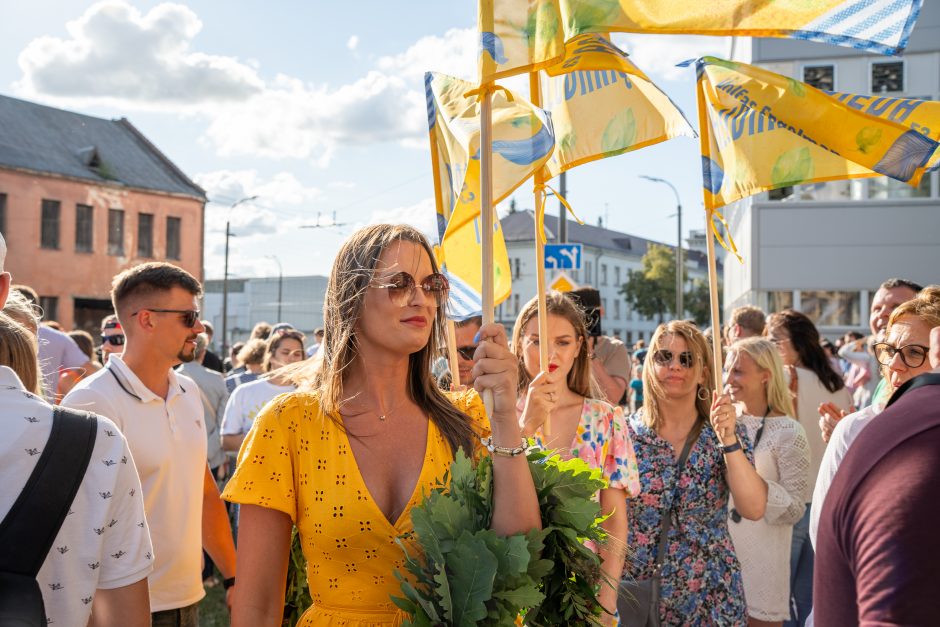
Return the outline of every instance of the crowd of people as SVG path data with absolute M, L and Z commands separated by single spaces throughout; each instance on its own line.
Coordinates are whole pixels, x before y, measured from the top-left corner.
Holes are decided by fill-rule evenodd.
M 607 486 L 597 493 L 607 540 L 596 547 L 603 577 L 597 592 L 605 625 L 933 625 L 940 609 L 931 589 L 939 579 L 940 540 L 929 529 L 938 505 L 940 411 L 940 288 L 892 278 L 880 285 L 871 302 L 870 336 L 854 333 L 827 341 L 808 317 L 792 308 L 768 313 L 750 305 L 735 309 L 720 332 L 724 349 L 721 389 L 715 389 L 709 333 L 686 319 L 663 322 L 648 341 L 628 347 L 600 329 L 599 300 L 591 289 L 546 294 L 546 337 L 541 337 L 536 297 L 521 308 L 511 332 L 473 317 L 455 324 L 456 369 L 451 373 L 446 355 L 448 283 L 424 237 L 410 226 L 374 225 L 353 233 L 336 256 L 325 295 L 324 327 L 307 336 L 286 322 L 260 323 L 224 357 L 211 351 L 212 326 L 200 318 L 201 283 L 176 265 L 154 262 L 131 267 L 113 278 L 113 313 L 102 320 L 99 345 L 84 331 L 65 332 L 41 318 L 36 293 L 2 271 L 7 249 L 0 236 L 0 406 L 8 434 L 0 445 L 0 520 L 7 516 L 40 463 L 57 420 L 96 420 L 93 453 L 70 509 L 37 576 L 49 625 L 196 626 L 205 584 L 222 583 L 234 626 L 281 625 L 293 536 L 303 551 L 312 604 L 299 625 L 397 625 L 405 618 L 391 598 L 400 595 L 405 550 L 415 551 L 410 512 L 445 475 L 458 449 L 493 458 L 493 531 L 507 536 L 541 527 L 538 502 L 524 454 L 531 445 L 546 448 L 600 470 Z

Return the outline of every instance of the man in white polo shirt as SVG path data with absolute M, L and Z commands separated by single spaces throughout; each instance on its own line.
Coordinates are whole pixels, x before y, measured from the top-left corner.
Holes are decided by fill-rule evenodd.
M 111 418 L 126 436 L 140 475 L 154 549 L 154 570 L 149 579 L 153 626 L 198 627 L 197 603 L 204 595 L 201 577 L 201 550 L 204 546 L 224 577 L 229 594 L 234 583 L 235 551 L 229 522 L 215 482 L 207 465 L 206 434 L 201 397 L 194 381 L 173 371 L 174 366 L 194 359 L 197 334 L 203 331 L 196 303 L 202 288 L 192 275 L 171 264 L 154 262 L 136 266 L 114 277 L 111 299 L 126 336 L 124 354 L 112 356 L 104 369 L 79 383 L 62 401 L 66 406 L 92 411 Z

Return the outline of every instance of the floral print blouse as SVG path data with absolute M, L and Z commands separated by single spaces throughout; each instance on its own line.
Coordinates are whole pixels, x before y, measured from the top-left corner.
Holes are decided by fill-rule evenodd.
M 639 413 L 628 419 L 628 431 L 638 459 L 641 493 L 639 497 L 628 501 L 630 526 L 628 537 L 629 554 L 625 565 L 625 578 L 638 580 L 651 578 L 658 545 L 662 516 L 672 504 L 674 497 L 678 498 L 668 539 L 667 552 L 662 564 L 660 616 L 663 625 L 740 626 L 747 625 L 747 614 L 740 566 L 727 527 L 729 489 L 725 477 L 724 459 L 717 436 L 707 424 L 703 426 L 691 450 L 676 487 L 677 453 L 669 443 L 644 424 Z M 738 435 L 747 456 L 753 462 L 750 442 L 743 427 L 738 424 Z

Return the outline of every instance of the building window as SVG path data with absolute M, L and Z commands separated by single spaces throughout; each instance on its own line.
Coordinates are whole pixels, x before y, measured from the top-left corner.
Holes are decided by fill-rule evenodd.
M 801 296 L 801 310 L 806 315 L 818 326 L 860 326 L 860 292 L 828 291 L 802 291 Z
M 514 294 L 514 316 L 518 316 L 520 309 L 520 298 L 519 294 Z
M 521 273 L 521 267 L 520 258 L 516 258 L 513 260 L 514 264 L 514 278 L 518 279 L 520 277 Z
M 6 232 L 7 198 L 7 194 L 3 193 L 0 193 L 0 234 L 4 233 Z
M 606 317 L 608 314 L 607 303 L 607 299 L 605 298 L 601 298 L 601 314 Z
M 783 310 L 792 308 L 794 303 L 792 291 L 772 291 L 767 293 L 768 299 L 767 311 L 771 313 L 778 312 Z
M 931 194 L 931 177 L 928 172 L 921 180 L 919 186 L 915 188 L 894 179 L 886 177 L 879 177 L 873 178 L 868 181 L 868 198 L 874 199 L 928 198 Z
M 572 277 L 573 282 L 578 283 L 580 279 L 579 278 L 579 270 L 575 269 L 570 271 L 571 279 Z
M 621 317 L 621 303 L 619 299 L 614 299 L 614 318 L 619 321 Z
M 54 320 L 58 320 L 58 297 L 54 296 L 40 296 L 40 307 L 42 310 L 42 319 L 47 321 Z
M 166 226 L 166 258 L 176 260 L 181 259 L 181 218 L 177 217 L 167 217 Z
M 108 254 L 115 256 L 124 256 L 124 210 L 111 208 L 108 214 Z
M 607 264 L 601 264 L 600 268 L 601 272 L 601 285 L 607 285 L 608 281 L 608 268 Z
M 75 248 L 76 252 L 93 252 L 93 207 L 88 205 L 80 204 L 76 204 L 76 211 Z
M 805 66 L 803 69 L 803 81 L 811 86 L 824 91 L 834 91 L 835 87 L 834 82 L 834 66 L 829 65 L 823 66 Z
M 896 61 L 894 62 L 872 63 L 871 68 L 871 93 L 904 92 L 904 65 L 902 61 Z
M 614 285 L 616 286 L 620 286 L 621 284 L 621 269 L 619 266 L 615 266 L 614 269 Z
M 626 338 L 625 343 L 627 344 L 628 348 L 628 349 L 632 346 L 633 340 L 633 332 L 629 330 L 627 331 L 626 332 Z
M 591 285 L 593 282 L 592 261 L 585 261 L 585 274 L 584 279 L 586 284 Z
M 59 249 L 59 242 L 61 205 L 60 201 L 43 199 L 41 211 L 41 247 L 48 249 Z
M 141 213 L 138 216 L 138 234 L 137 257 L 149 258 L 153 257 L 153 214 Z

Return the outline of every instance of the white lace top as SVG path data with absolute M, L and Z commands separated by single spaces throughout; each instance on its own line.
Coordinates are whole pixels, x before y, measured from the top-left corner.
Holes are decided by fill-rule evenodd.
M 749 616 L 766 621 L 786 620 L 789 615 L 790 554 L 793 525 L 801 519 L 812 491 L 810 450 L 804 429 L 797 421 L 789 417 L 769 417 L 754 455 L 756 471 L 768 484 L 768 498 L 765 516 L 759 522 L 742 519 L 738 522 L 729 519 L 729 529 L 741 567 Z M 753 442 L 761 423 L 762 417 L 743 415 L 739 419 Z M 735 507 L 732 498 L 728 507 Z

